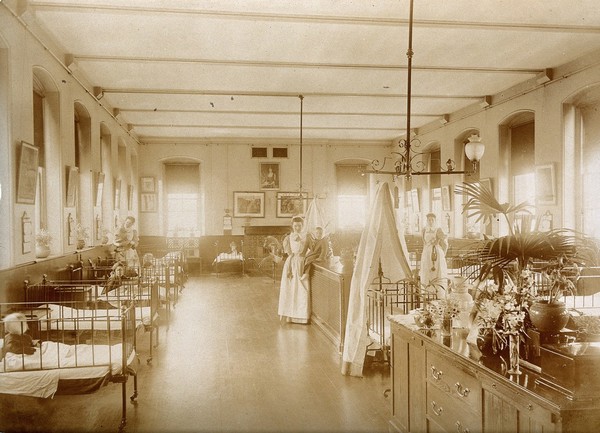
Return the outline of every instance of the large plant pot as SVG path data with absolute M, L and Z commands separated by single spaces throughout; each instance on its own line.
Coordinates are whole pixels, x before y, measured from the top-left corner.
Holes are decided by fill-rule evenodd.
M 534 327 L 541 332 L 552 333 L 557 333 L 565 327 L 569 319 L 569 314 L 564 303 L 565 302 L 550 302 L 545 300 L 533 303 L 529 308 L 529 316 Z
M 36 245 L 35 251 L 37 259 L 38 258 L 45 258 L 49 256 L 51 251 L 50 250 L 49 246 L 45 245 Z

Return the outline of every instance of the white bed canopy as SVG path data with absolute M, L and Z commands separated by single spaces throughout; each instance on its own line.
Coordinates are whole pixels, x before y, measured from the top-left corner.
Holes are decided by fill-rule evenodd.
M 378 263 L 380 259 L 386 276 L 393 281 L 399 280 L 410 276 L 411 272 L 407 258 L 408 254 L 403 233 L 398 231 L 390 188 L 387 182 L 382 182 L 378 186 L 372 208 L 361 236 L 351 282 L 342 364 L 342 374 L 356 376 L 362 376 L 366 348 L 370 341 L 368 336 L 366 323 L 367 289 L 378 273 Z

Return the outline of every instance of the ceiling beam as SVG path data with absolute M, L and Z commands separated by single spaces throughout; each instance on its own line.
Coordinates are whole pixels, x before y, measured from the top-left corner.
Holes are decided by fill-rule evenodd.
M 107 56 L 86 55 L 74 55 L 75 59 L 81 62 L 108 62 L 131 63 L 158 63 L 193 64 L 250 67 L 287 68 L 347 69 L 354 70 L 390 70 L 405 71 L 408 67 L 404 65 L 360 64 L 317 62 L 304 62 L 261 61 L 239 60 L 212 59 L 170 58 L 140 57 Z M 540 74 L 545 69 L 515 68 L 505 68 L 478 66 L 445 66 L 417 65 L 412 67 L 413 70 L 428 71 L 455 72 L 498 73 L 521 74 Z
M 241 110 L 187 109 L 152 109 L 134 108 L 130 109 L 124 108 L 119 108 L 120 112 L 125 113 L 206 113 L 217 114 L 270 115 L 274 116 L 285 115 L 298 115 L 298 111 L 263 111 Z M 379 113 L 357 112 L 335 112 L 309 111 L 304 111 L 302 115 L 311 115 L 328 117 L 336 116 L 393 117 L 399 117 L 406 116 L 406 113 Z M 410 114 L 415 117 L 441 117 L 444 113 L 414 113 Z
M 300 92 L 277 92 L 229 90 L 231 91 L 215 90 L 181 89 L 131 88 L 104 88 L 104 94 L 148 94 L 171 95 L 189 95 L 230 96 L 278 97 L 290 97 L 297 98 Z M 303 96 L 322 97 L 383 97 L 398 98 L 407 97 L 407 94 L 395 93 L 373 93 L 325 92 L 302 92 Z M 412 99 L 457 99 L 480 100 L 484 95 L 419 95 L 411 94 Z
M 186 8 L 143 7 L 101 4 L 81 4 L 57 2 L 38 2 L 32 0 L 29 4 L 39 11 L 48 10 L 54 11 L 59 10 L 69 11 L 76 10 L 94 14 L 100 12 L 147 14 L 169 14 L 200 15 L 212 18 L 251 21 L 266 21 L 334 24 L 386 26 L 408 26 L 408 20 L 404 18 L 322 15 L 227 11 Z M 557 23 L 548 24 L 542 23 L 520 23 L 437 20 L 424 20 L 414 19 L 414 27 L 437 27 L 490 29 L 494 31 L 503 30 L 513 31 L 518 30 L 553 32 L 559 32 L 600 33 L 600 27 L 584 25 L 569 25 Z M 398 12 L 403 12 L 402 8 L 398 8 Z

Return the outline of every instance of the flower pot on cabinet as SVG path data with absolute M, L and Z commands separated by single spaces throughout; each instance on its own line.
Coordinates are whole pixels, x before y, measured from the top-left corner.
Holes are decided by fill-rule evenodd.
M 37 259 L 38 258 L 45 258 L 49 256 L 51 251 L 50 250 L 49 246 L 45 245 L 36 245 L 36 249 L 35 250 Z
M 534 302 L 529 308 L 529 314 L 532 325 L 541 332 L 552 333 L 557 333 L 565 327 L 569 319 L 569 314 L 564 303 L 565 302 L 550 302 L 545 300 Z

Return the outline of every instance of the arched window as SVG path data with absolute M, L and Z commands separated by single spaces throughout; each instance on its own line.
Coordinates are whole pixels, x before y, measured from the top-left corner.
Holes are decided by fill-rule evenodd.
M 52 254 L 60 253 L 64 249 L 60 239 L 64 239 L 62 222 L 64 198 L 63 197 L 65 174 L 62 170 L 60 140 L 60 96 L 56 82 L 45 69 L 34 66 L 32 88 L 33 95 L 32 102 L 33 124 L 33 144 L 38 147 L 39 165 L 38 188 L 36 188 L 36 198 L 34 218 L 36 230 L 47 228 L 54 240 L 51 246 Z
M 76 215 L 75 219 L 85 228 L 88 234 L 92 233 L 93 221 L 92 184 L 91 138 L 91 121 L 89 113 L 83 104 L 76 102 L 74 105 L 74 139 L 75 165 L 78 169 L 78 184 L 76 190 Z M 94 240 L 87 238 L 86 243 L 92 242 Z
M 185 162 L 171 162 L 165 164 L 165 179 L 167 236 L 196 236 L 200 234 L 202 211 L 200 192 L 200 165 L 197 163 Z M 142 210 L 145 206 L 142 202 Z
M 337 228 L 344 230 L 359 230 L 363 228 L 366 222 L 368 199 L 368 177 L 362 175 L 361 171 L 366 169 L 366 164 L 354 163 L 337 163 L 336 168 L 337 194 Z

